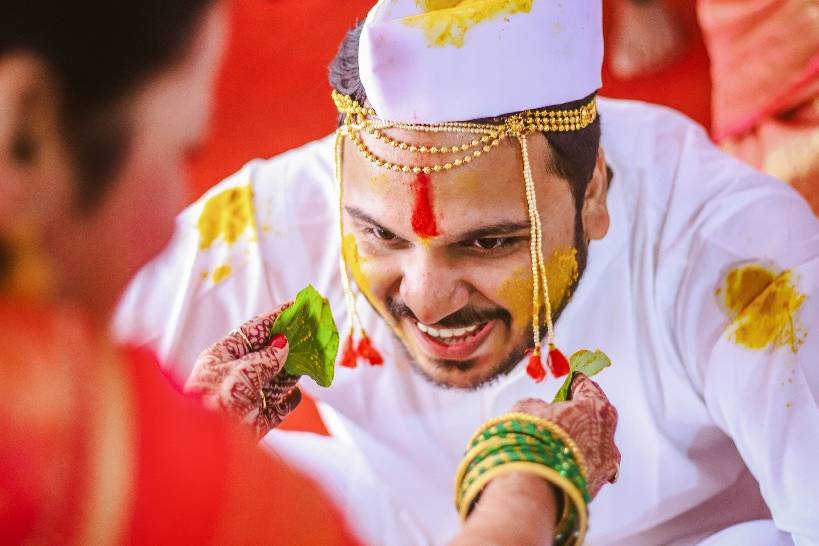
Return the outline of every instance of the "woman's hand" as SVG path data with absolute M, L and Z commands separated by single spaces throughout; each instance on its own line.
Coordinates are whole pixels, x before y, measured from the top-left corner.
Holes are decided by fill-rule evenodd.
M 221 411 L 251 426 L 259 439 L 276 426 L 297 406 L 301 399 L 301 393 L 295 386 L 299 378 L 283 371 L 289 348 L 287 340 L 283 335 L 277 335 L 266 345 L 272 324 L 283 310 L 287 308 L 288 304 L 271 313 L 261 315 L 247 322 L 207 349 L 198 357 L 192 373 L 185 386 L 185 392 L 199 395 L 207 406 Z
M 621 455 L 614 442 L 614 435 L 617 423 L 617 412 L 598 385 L 584 374 L 577 374 L 571 386 L 571 397 L 569 401 L 551 404 L 538 399 L 528 399 L 520 401 L 514 406 L 513 411 L 526 413 L 551 421 L 559 426 L 569 435 L 579 448 L 586 462 L 587 468 L 587 485 L 589 494 L 593 498 L 606 482 L 615 482 L 618 474 Z

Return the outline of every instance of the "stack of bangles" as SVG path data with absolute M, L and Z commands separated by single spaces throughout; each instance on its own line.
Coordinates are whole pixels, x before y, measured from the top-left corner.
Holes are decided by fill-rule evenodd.
M 586 483 L 587 471 L 585 461 L 576 445 L 563 429 L 550 421 L 523 413 L 509 413 L 487 422 L 478 429 L 468 444 L 466 453 L 456 473 L 455 490 L 455 504 L 462 520 L 466 519 L 477 502 L 482 491 L 489 481 L 501 475 L 517 472 L 534 474 L 544 479 L 562 493 L 562 513 L 557 523 L 554 544 L 581 544 L 586 531 L 588 518 L 587 504 L 590 500 Z

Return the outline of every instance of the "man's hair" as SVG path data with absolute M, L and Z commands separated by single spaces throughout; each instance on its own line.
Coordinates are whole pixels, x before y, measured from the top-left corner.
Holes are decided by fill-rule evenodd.
M 59 89 L 62 128 L 77 168 L 78 187 L 78 204 L 84 211 L 93 208 L 119 169 L 128 148 L 130 132 L 127 121 L 112 117 L 121 101 L 159 71 L 183 57 L 197 23 L 212 0 L 89 0 L 67 1 L 41 0 L 4 1 L 0 6 L 0 56 L 16 52 L 33 54 L 52 71 Z
M 594 122 L 582 129 L 569 132 L 550 132 L 544 134 L 551 147 L 552 162 L 547 166 L 554 172 L 569 181 L 571 186 L 577 211 L 581 210 L 587 186 L 594 172 L 600 140 L 600 120 L 599 115 Z M 361 104 L 365 104 L 367 100 L 366 92 L 361 82 L 358 62 L 359 44 L 363 21 L 347 32 L 336 56 L 331 63 L 329 71 L 329 80 L 332 87 L 340 93 L 350 96 Z M 561 110 L 578 108 L 589 101 L 596 93 L 579 100 L 559 105 L 550 106 L 549 109 Z M 472 120 L 454 120 L 452 121 L 501 122 L 507 117 L 518 112 L 511 112 L 505 115 L 490 119 Z M 342 114 L 339 118 L 339 126 L 345 121 Z

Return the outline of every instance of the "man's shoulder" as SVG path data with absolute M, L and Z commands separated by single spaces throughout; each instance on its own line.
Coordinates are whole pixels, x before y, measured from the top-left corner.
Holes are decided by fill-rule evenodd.
M 602 145 L 608 161 L 614 170 L 616 180 L 626 188 L 626 192 L 644 203 L 654 204 L 662 209 L 683 207 L 697 209 L 713 200 L 734 199 L 740 194 L 755 193 L 758 197 L 783 198 L 789 201 L 797 197 L 791 188 L 729 155 L 714 144 L 703 127 L 683 114 L 667 107 L 635 101 L 601 99 Z
M 333 202 L 334 188 L 334 136 L 330 135 L 269 158 L 250 160 L 233 174 L 213 186 L 185 211 L 184 216 L 197 218 L 205 206 L 215 198 L 228 192 L 243 188 L 257 211 L 261 208 L 269 208 L 278 203 L 286 202 L 289 208 L 309 205 L 315 207 Z
M 815 233 L 816 222 L 805 202 L 793 188 L 737 160 L 715 146 L 703 128 L 685 116 L 669 108 L 633 101 L 602 99 L 600 107 L 603 135 L 602 145 L 614 173 L 613 183 L 621 192 L 623 205 L 631 222 L 651 232 L 660 242 L 660 246 L 696 236 L 720 238 L 723 245 L 736 246 L 751 233 L 780 234 L 799 225 L 799 231 Z M 737 229 L 727 229 L 726 224 L 734 225 Z
M 639 169 L 644 176 L 657 177 L 690 155 L 716 155 L 731 160 L 716 148 L 703 127 L 680 112 L 668 107 L 639 101 L 601 98 L 598 103 L 601 119 L 601 144 L 608 158 L 624 167 L 629 167 L 633 170 Z
M 332 134 L 308 143 L 268 159 L 257 159 L 246 164 L 242 171 L 252 182 L 256 190 L 262 193 L 268 192 L 275 193 L 284 188 L 295 185 L 302 189 L 306 186 L 320 186 L 328 188 L 332 188 L 334 180 L 334 149 L 335 135 Z

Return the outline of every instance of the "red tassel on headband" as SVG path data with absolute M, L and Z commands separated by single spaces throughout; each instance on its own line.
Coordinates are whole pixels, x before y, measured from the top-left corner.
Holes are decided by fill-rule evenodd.
M 545 379 L 547 374 L 542 362 L 540 352 L 536 350 L 530 354 L 526 370 L 528 375 L 537 383 L 541 382 Z
M 383 358 L 378 350 L 376 350 L 369 338 L 366 334 L 362 333 L 362 337 L 359 342 L 357 349 L 358 356 L 364 359 L 372 366 L 381 366 L 384 362 Z

